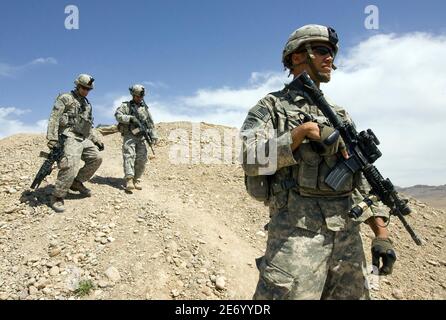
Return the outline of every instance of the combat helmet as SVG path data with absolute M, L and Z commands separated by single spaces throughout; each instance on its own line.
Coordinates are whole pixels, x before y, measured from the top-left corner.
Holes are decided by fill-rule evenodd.
M 144 86 L 140 84 L 136 84 L 132 86 L 129 89 L 131 95 L 134 96 L 144 97 L 146 92 Z
M 336 32 L 333 28 L 320 25 L 313 24 L 309 24 L 295 30 L 290 36 L 287 41 L 282 53 L 282 62 L 285 67 L 290 69 L 292 68 L 290 54 L 305 46 L 311 58 L 312 53 L 311 50 L 310 43 L 315 41 L 328 42 L 332 46 L 334 51 L 335 57 L 339 49 L 338 44 L 338 37 Z
M 95 79 L 91 76 L 87 74 L 80 74 L 75 80 L 74 82 L 76 86 L 82 86 L 91 89 L 95 88 L 94 87 L 93 83 Z

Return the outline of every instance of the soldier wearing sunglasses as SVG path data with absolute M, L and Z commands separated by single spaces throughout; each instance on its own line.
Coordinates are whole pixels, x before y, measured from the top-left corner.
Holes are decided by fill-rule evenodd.
M 242 127 L 244 158 L 243 168 L 246 175 L 246 186 L 249 194 L 268 205 L 270 210 L 270 221 L 268 225 L 268 237 L 265 255 L 257 260 L 260 276 L 253 299 L 368 299 L 369 294 L 366 278 L 368 271 L 360 233 L 360 224 L 366 222 L 377 236 L 372 243 L 373 261 L 383 260 L 382 275 L 391 273 L 396 257 L 385 223 L 388 216 L 384 207 L 373 206 L 359 219 L 352 219 L 348 214 L 353 205 L 363 199 L 362 194 L 368 194 L 368 184 L 360 173 L 354 175 L 338 190 L 331 189 L 325 182 L 325 178 L 338 160 L 349 156 L 342 138 L 333 136 L 334 130 L 329 122 L 304 93 L 286 86 L 283 90 L 271 93 L 259 101 L 249 112 Z M 338 51 L 338 38 L 334 29 L 319 25 L 306 25 L 294 31 L 288 39 L 282 54 L 282 64 L 295 77 L 306 71 L 317 86 L 330 81 L 332 70 L 336 69 L 333 63 Z M 272 165 L 257 157 L 259 148 L 267 149 L 267 154 L 272 154 L 269 146 L 273 146 L 277 152 L 277 162 Z M 333 109 L 345 121 L 352 121 L 343 108 L 333 104 Z M 266 181 L 260 179 L 264 168 L 276 167 Z
M 91 178 L 102 163 L 102 159 L 99 151 L 104 150 L 104 145 L 100 140 L 99 135 L 93 130 L 93 123 L 92 108 L 87 98 L 87 96 L 94 86 L 94 78 L 86 74 L 80 74 L 75 81 L 76 88 L 70 92 L 59 95 L 56 100 L 49 119 L 47 131 L 48 146 L 50 149 L 55 148 L 63 148 L 63 156 L 58 165 L 59 170 L 53 193 L 51 199 L 51 207 L 57 212 L 62 212 L 65 210 L 64 205 L 64 199 L 69 189 L 77 192 L 86 197 L 91 197 L 91 191 L 83 185 Z M 81 159 L 85 165 L 80 169 Z

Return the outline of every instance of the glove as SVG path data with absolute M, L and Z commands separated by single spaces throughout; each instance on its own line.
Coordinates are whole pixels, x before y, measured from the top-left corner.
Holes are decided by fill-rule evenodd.
M 48 141 L 47 145 L 49 149 L 52 149 L 59 146 L 59 142 L 56 140 L 52 140 Z
M 335 154 L 339 151 L 345 150 L 346 146 L 343 140 L 340 136 L 338 131 L 333 128 L 329 126 L 319 124 L 320 134 L 320 139 L 311 141 L 311 144 L 315 152 L 319 153 L 322 156 L 327 156 Z
M 393 245 L 390 239 L 383 239 L 377 237 L 373 239 L 372 244 L 371 250 L 372 254 L 372 263 L 379 271 L 379 275 L 388 275 L 392 273 L 393 266 L 397 258 L 394 250 Z M 380 269 L 380 257 L 382 260 L 382 266 Z
M 105 147 L 103 142 L 97 142 L 94 144 L 98 147 L 99 151 L 103 151 L 105 148 Z

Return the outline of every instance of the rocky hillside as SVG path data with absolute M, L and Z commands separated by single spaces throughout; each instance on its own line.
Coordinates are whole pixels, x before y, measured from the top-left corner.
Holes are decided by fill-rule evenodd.
M 190 133 L 192 126 L 188 123 L 158 124 L 162 140 L 145 173 L 142 190 L 127 195 L 123 189 L 121 147 L 121 138 L 119 134 L 105 136 L 104 162 L 94 178 L 87 185 L 93 190 L 93 197 L 82 199 L 75 193 L 68 195 L 65 213 L 56 214 L 48 205 L 57 170 L 35 191 L 28 188 L 43 160 L 37 156 L 46 144 L 43 135 L 16 135 L 0 140 L 0 299 L 251 299 L 259 276 L 253 260 L 263 254 L 267 235 L 263 228 L 268 221 L 267 209 L 247 196 L 244 189 L 242 169 L 236 164 L 170 164 L 169 157 L 170 143 L 167 138 L 172 129 L 182 129 Z M 398 256 L 393 275 L 374 280 L 373 297 L 380 299 L 445 299 L 446 295 L 445 212 L 431 207 L 411 197 L 410 202 L 414 212 L 408 219 L 426 243 L 417 248 L 396 218 L 390 224 Z M 371 232 L 365 227 L 363 233 L 366 251 L 369 258 Z M 224 127 L 202 124 L 201 129 L 211 128 L 222 131 Z M 211 146 L 212 140 L 203 139 L 201 147 Z

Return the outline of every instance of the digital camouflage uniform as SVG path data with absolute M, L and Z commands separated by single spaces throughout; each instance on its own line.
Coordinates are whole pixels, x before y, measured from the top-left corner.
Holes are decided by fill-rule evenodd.
M 122 146 L 124 174 L 126 179 L 131 178 L 135 180 L 139 180 L 144 172 L 148 157 L 147 149 L 143 135 L 141 134 L 133 135 L 132 130 L 136 128 L 136 124 L 130 123 L 131 116 L 136 116 L 141 121 L 145 121 L 155 141 L 158 139 L 153 120 L 147 106 L 143 100 L 139 106 L 133 100 L 131 101 L 122 103 L 115 113 L 116 120 L 119 122 L 119 126 L 123 137 L 123 146 Z
M 75 180 L 82 183 L 89 180 L 101 165 L 102 159 L 96 144 L 100 142 L 99 134 L 92 127 L 93 121 L 92 112 L 92 108 L 87 99 L 81 96 L 75 90 L 68 93 L 62 94 L 57 97 L 48 122 L 47 139 L 51 141 L 57 141 L 60 134 L 66 136 L 64 147 L 64 155 L 58 164 L 59 170 L 53 196 L 60 198 L 64 198 Z M 80 169 L 81 159 L 86 164 Z
M 321 155 L 314 151 L 308 140 L 304 141 L 293 153 L 291 149 L 292 140 L 290 131 L 299 124 L 303 114 L 312 116 L 320 124 L 330 125 L 318 108 L 308 103 L 300 92 L 292 91 L 286 87 L 281 91 L 269 94 L 261 100 L 249 112 L 242 127 L 241 135 L 245 137 L 243 144 L 245 158 L 243 168 L 247 176 L 257 176 L 261 168 L 270 164 L 262 163 L 255 158 L 253 163 L 246 163 L 247 153 L 257 154 L 257 148 L 265 148 L 265 141 L 277 146 L 277 169 L 271 177 L 270 198 L 265 203 L 269 205 L 270 213 L 267 246 L 264 257 L 257 260 L 260 276 L 254 299 L 365 299 L 370 296 L 365 286 L 366 262 L 359 231 L 359 224 L 374 215 L 370 209 L 361 217 L 361 221 L 354 221 L 348 217 L 348 213 L 354 202 L 362 200 L 360 193 L 366 191 L 367 184 L 360 174 L 352 178 L 336 193 L 324 183 L 325 177 L 341 155 L 337 153 Z M 341 108 L 334 105 L 335 112 L 345 120 L 350 121 L 348 114 Z M 270 136 L 271 129 L 277 129 L 277 135 Z

